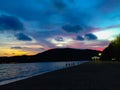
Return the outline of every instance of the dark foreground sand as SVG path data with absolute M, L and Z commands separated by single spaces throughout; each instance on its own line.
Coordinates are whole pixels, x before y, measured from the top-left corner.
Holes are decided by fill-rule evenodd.
M 73 67 L 68 69 L 60 70 L 53 72 L 42 75 L 37 76 L 24 80 L 23 80 L 6 85 L 0 86 L 0 90 L 120 90 L 120 64 L 116 63 L 99 63 L 101 64 L 95 63 L 86 63 L 79 66 Z

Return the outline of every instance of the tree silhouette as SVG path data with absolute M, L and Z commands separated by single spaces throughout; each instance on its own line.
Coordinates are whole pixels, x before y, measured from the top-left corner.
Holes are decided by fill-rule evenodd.
M 118 35 L 115 40 L 113 40 L 110 44 L 116 48 L 119 48 L 120 46 L 120 35 Z
M 101 59 L 104 60 L 114 60 L 112 59 L 119 60 L 120 62 L 120 35 L 119 35 L 114 39 L 116 40 L 111 41 L 111 42 L 108 47 L 104 49 Z

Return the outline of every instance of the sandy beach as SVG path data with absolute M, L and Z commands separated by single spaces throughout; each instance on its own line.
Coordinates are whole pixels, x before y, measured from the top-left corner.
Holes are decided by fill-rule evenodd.
M 53 72 L 47 73 L 43 75 L 36 76 L 31 78 L 19 81 L 12 83 L 6 85 L 0 86 L 0 90 L 120 90 L 120 63 L 98 63 L 88 62 L 90 63 L 85 63 L 78 66 L 73 67 L 61 70 L 58 70 Z

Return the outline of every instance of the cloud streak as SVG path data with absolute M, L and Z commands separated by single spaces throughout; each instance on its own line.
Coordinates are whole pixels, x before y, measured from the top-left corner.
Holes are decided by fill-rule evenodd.
M 10 48 L 12 49 L 22 49 L 22 47 L 16 46 L 12 47 Z
M 83 28 L 79 25 L 71 26 L 73 25 L 65 25 L 61 28 L 67 32 L 75 33 L 79 33 L 78 32 L 83 30 Z
M 82 36 L 78 36 L 77 35 L 76 40 L 84 41 L 85 40 Z
M 22 33 L 17 33 L 19 34 L 15 34 L 15 37 L 18 39 L 16 40 L 25 41 L 32 41 L 32 38 Z
M 17 18 L 13 16 L 11 16 L 1 15 L 0 18 L 0 31 L 20 31 L 24 29 L 24 26 L 22 22 Z
M 85 34 L 84 38 L 87 40 L 97 40 L 97 36 L 94 36 L 96 35 L 89 33 L 91 34 Z

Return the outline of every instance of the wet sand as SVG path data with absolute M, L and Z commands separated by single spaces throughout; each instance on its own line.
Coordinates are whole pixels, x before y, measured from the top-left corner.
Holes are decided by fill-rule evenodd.
M 85 63 L 78 66 L 73 67 L 61 70 L 59 70 L 52 72 L 37 76 L 27 79 L 19 81 L 12 83 L 6 85 L 0 86 L 0 90 L 120 90 L 120 63 L 98 63 L 88 62 L 90 63 Z

